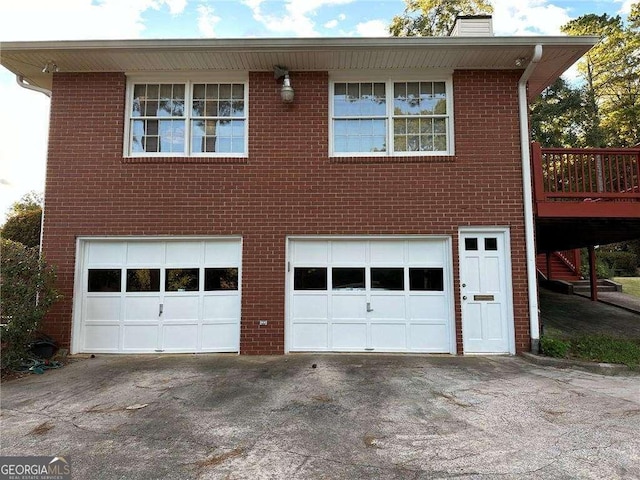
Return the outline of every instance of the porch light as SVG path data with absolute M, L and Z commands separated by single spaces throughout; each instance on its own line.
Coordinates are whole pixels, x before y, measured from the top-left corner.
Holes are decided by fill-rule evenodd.
M 292 103 L 294 99 L 294 91 L 291 85 L 288 69 L 286 67 L 274 66 L 274 77 L 277 79 L 283 78 L 283 84 L 281 90 L 281 98 L 284 103 Z
M 56 63 L 52 60 L 49 60 L 44 66 L 42 70 L 42 73 L 55 73 L 59 71 L 59 69 Z

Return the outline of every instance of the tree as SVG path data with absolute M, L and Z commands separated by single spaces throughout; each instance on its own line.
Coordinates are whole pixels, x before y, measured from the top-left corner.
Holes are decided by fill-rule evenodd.
M 600 42 L 586 54 L 578 64 L 578 68 L 584 82 L 583 95 L 587 117 L 585 124 L 585 142 L 591 147 L 616 146 L 631 146 L 640 141 L 640 63 L 640 3 L 636 2 L 633 6 L 627 24 L 618 16 L 587 14 L 570 21 L 562 28 L 563 32 L 572 35 L 595 35 L 600 37 Z
M 22 213 L 28 211 L 38 210 L 42 210 L 43 203 L 43 194 L 35 191 L 30 191 L 22 196 L 20 200 L 16 202 L 14 202 L 9 210 L 8 215 L 10 217 L 16 214 Z
M 458 15 L 470 15 L 489 14 L 494 12 L 489 0 L 405 0 L 405 8 L 403 13 L 394 17 L 389 27 L 389 32 L 394 36 L 446 36 L 452 28 Z
M 589 146 L 584 143 L 584 126 L 587 119 L 582 96 L 582 90 L 572 88 L 565 80 L 560 77 L 550 86 L 545 89 L 531 105 L 531 135 L 533 140 L 538 142 L 544 147 L 582 147 Z
M 40 243 L 40 238 L 42 215 L 42 210 L 26 211 L 16 214 L 8 219 L 2 228 L 2 238 L 21 243 L 28 247 L 37 247 Z
M 34 247 L 40 245 L 40 239 L 42 215 L 42 195 L 35 192 L 29 192 L 23 196 L 20 200 L 14 203 L 9 211 L 9 217 L 2 228 L 2 237 L 6 239 L 21 243 L 29 247 Z

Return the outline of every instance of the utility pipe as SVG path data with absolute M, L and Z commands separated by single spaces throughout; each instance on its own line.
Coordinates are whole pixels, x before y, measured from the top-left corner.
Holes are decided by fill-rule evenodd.
M 539 353 L 540 333 L 539 314 L 534 235 L 534 222 L 532 188 L 530 145 L 528 116 L 527 83 L 542 56 L 543 51 L 542 45 L 538 44 L 534 48 L 533 55 L 521 77 L 518 84 L 522 168 L 524 213 L 527 275 L 530 325 L 531 349 L 533 353 Z
M 31 90 L 42 93 L 48 97 L 50 98 L 51 96 L 51 90 L 35 86 L 30 84 L 25 81 L 23 76 L 21 75 L 16 75 L 16 80 L 17 84 L 23 88 L 30 90 Z

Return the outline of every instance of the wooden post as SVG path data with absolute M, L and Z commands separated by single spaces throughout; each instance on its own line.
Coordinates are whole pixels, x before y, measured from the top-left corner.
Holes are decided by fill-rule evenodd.
M 590 272 L 590 277 L 591 299 L 593 301 L 597 301 L 597 283 L 596 260 L 596 255 L 594 246 L 589 246 L 588 249 L 589 264 Z
M 547 280 L 551 280 L 551 270 L 552 272 L 551 265 L 551 257 L 552 253 L 550 252 L 546 252 L 546 266 Z
M 581 253 L 580 249 L 575 249 L 573 250 L 574 262 L 575 272 L 578 278 L 582 278 L 581 275 Z

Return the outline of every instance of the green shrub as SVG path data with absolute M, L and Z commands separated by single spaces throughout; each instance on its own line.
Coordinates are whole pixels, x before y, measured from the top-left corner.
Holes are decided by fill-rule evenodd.
M 29 346 L 33 333 L 37 330 L 45 314 L 52 304 L 60 297 L 54 288 L 55 274 L 53 268 L 48 266 L 39 256 L 38 250 L 10 240 L 2 239 L 0 243 L 0 268 L 2 272 L 0 279 L 0 318 L 3 325 L 0 329 L 0 341 L 2 345 L 0 357 L 0 369 L 5 370 L 11 370 L 17 367 L 27 358 Z
M 597 256 L 600 261 L 607 266 L 607 267 L 614 275 L 612 276 L 635 276 L 638 268 L 638 258 L 634 253 L 626 251 L 598 251 Z
M 570 348 L 569 342 L 554 338 L 546 336 L 542 336 L 540 339 L 540 344 L 542 352 L 544 355 L 557 358 L 566 358 Z
M 40 238 L 42 214 L 42 210 L 40 208 L 16 213 L 10 216 L 2 228 L 2 236 L 4 239 L 11 240 L 22 243 L 28 247 L 34 247 L 40 245 Z
M 608 263 L 604 262 L 600 255 L 601 252 L 598 248 L 596 251 L 596 274 L 598 279 L 609 279 L 615 276 L 615 273 Z M 590 278 L 590 270 L 587 249 L 581 249 L 581 264 L 580 273 L 583 278 Z

